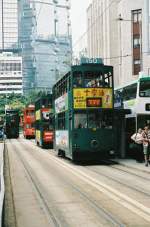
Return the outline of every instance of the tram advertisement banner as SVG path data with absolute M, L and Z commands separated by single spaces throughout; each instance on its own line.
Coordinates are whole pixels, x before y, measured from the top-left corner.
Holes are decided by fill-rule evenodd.
M 66 148 L 65 149 L 69 147 L 69 140 L 68 131 L 66 130 L 61 130 L 63 131 L 58 131 L 54 132 L 57 134 L 55 134 L 56 138 L 56 146 L 58 146 L 62 148 Z
M 57 99 L 55 101 L 55 111 L 57 114 L 65 111 L 68 110 L 68 94 L 67 93 Z
M 41 118 L 41 110 L 37 110 L 39 111 L 36 111 L 35 116 L 36 116 L 36 120 L 40 120 Z
M 93 108 L 113 108 L 113 90 L 110 88 L 75 88 L 74 90 L 73 88 L 74 105 L 74 109 L 78 109 Z

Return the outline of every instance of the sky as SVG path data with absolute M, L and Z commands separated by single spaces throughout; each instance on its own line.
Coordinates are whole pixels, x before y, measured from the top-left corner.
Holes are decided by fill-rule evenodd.
M 93 0 L 71 0 L 71 18 L 72 28 L 72 32 L 73 44 L 79 39 L 86 30 L 86 10 L 89 5 L 92 1 Z

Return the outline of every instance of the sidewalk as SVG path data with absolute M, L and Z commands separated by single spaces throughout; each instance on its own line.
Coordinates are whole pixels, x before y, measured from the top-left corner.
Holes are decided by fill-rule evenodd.
M 142 163 L 135 162 L 137 161 L 133 159 L 115 159 L 112 161 L 115 161 L 122 165 L 127 167 L 136 169 L 140 170 L 144 172 L 150 173 L 150 165 L 147 167 L 146 167 L 144 162 Z

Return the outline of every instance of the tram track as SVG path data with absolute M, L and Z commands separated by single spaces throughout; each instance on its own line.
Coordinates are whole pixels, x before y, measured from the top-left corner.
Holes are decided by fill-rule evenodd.
M 56 217 L 55 215 L 49 207 L 46 200 L 43 195 L 38 184 L 34 178 L 30 171 L 30 167 L 27 163 L 27 162 L 24 161 L 19 152 L 17 148 L 12 142 L 13 141 L 9 140 L 13 148 L 17 154 L 18 157 L 22 164 L 27 175 L 29 180 L 30 180 L 31 184 L 34 189 L 36 193 L 36 198 L 37 196 L 40 203 L 40 206 L 42 206 L 42 210 L 43 209 L 48 220 L 51 227 L 53 226 L 54 227 L 65 227 L 68 225 L 62 225 Z
M 115 181 L 115 182 L 124 186 L 131 189 L 132 190 L 139 192 L 137 193 L 141 193 L 145 196 L 149 198 L 150 197 L 150 193 L 148 193 L 141 189 L 139 189 L 136 187 L 131 186 L 130 184 L 125 183 L 120 180 L 117 180 L 116 178 L 108 176 L 108 175 L 101 172 L 100 172 L 94 168 L 86 167 L 85 165 L 85 168 L 99 175 L 101 175 L 111 180 Z M 143 180 L 148 181 L 150 180 L 150 178 L 141 176 L 137 174 L 130 171 L 125 170 L 120 167 L 109 166 L 109 168 L 110 168 L 121 171 L 122 172 L 129 174 L 135 177 L 137 177 Z M 103 159 L 104 163 L 109 164 L 116 164 L 116 162 L 112 161 L 108 161 L 104 160 Z M 145 183 L 147 183 L 146 181 Z
M 149 198 L 150 197 L 150 193 L 148 193 L 141 189 L 139 189 L 136 187 L 132 186 L 129 184 L 122 182 L 124 181 L 119 180 L 114 177 L 111 177 L 111 176 L 104 173 L 100 172 L 94 168 L 90 168 L 86 167 L 86 169 L 87 169 L 92 172 L 93 172 L 101 176 L 103 176 L 110 180 L 111 180 L 130 189 L 135 191 L 139 193 L 141 193 L 145 196 Z M 137 177 L 139 177 L 137 175 L 133 174 L 132 175 Z M 130 173 L 126 171 L 122 171 L 128 173 L 129 175 Z M 144 178 L 140 177 L 138 178 L 141 178 L 145 180 Z
M 115 217 L 109 212 L 98 204 L 94 200 L 90 199 L 90 196 L 85 193 L 72 183 L 71 182 L 66 180 L 65 183 L 66 183 L 75 191 L 81 195 L 79 196 L 83 196 L 81 197 L 88 202 L 91 208 L 95 208 L 94 209 L 98 214 L 98 215 L 102 216 L 106 219 L 111 223 L 112 223 L 113 226 L 125 227 L 125 225 L 119 220 Z M 23 146 L 26 150 L 28 147 L 28 145 L 24 144 L 23 143 Z M 34 157 L 35 159 L 35 156 Z
M 58 164 L 69 170 L 75 175 L 79 176 L 81 179 L 90 184 L 97 189 L 102 192 L 103 192 L 110 197 L 116 201 L 120 204 L 129 209 L 133 212 L 137 214 L 141 217 L 150 222 L 150 209 L 147 207 L 146 207 L 137 201 L 121 193 L 113 188 L 112 188 L 105 184 L 94 179 L 83 172 L 84 171 L 79 170 L 73 166 L 71 166 L 67 163 L 66 163 L 62 160 L 58 159 L 58 158 L 51 154 L 51 156 L 49 153 L 50 158 Z M 26 146 L 29 147 L 30 145 L 26 143 Z M 35 149 L 40 150 L 38 147 Z M 146 196 L 148 196 L 147 194 Z
M 111 165 L 112 164 L 114 165 L 119 164 L 120 166 L 121 167 L 112 166 L 110 167 L 116 169 L 117 169 L 121 171 L 130 173 L 135 175 L 136 176 L 140 177 L 144 179 L 145 178 L 146 180 L 150 180 L 150 178 L 147 178 L 146 176 L 146 178 L 142 176 L 136 174 L 130 171 L 129 170 L 129 169 L 134 171 L 138 171 L 140 175 L 141 173 L 141 172 L 145 174 L 150 175 L 150 172 L 149 172 L 145 170 L 141 169 L 131 166 L 128 165 L 127 167 L 125 164 L 117 162 L 118 161 L 108 160 L 104 160 L 103 159 L 104 163 Z M 120 169 L 122 168 L 120 167 L 128 169 L 128 171 L 126 170 Z

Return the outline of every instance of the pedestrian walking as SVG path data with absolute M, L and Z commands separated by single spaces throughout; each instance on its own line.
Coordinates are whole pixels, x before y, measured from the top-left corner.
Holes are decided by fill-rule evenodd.
M 134 133 L 131 137 L 131 138 L 134 142 L 133 150 L 135 158 L 137 162 L 143 162 L 144 157 L 143 156 L 143 137 L 142 135 L 143 131 L 140 127 L 137 132 L 138 133 Z
M 143 140 L 143 151 L 144 155 L 145 165 L 147 168 L 149 163 L 150 165 L 150 133 L 149 128 L 150 127 L 146 126 L 145 125 L 144 130 L 142 134 Z

